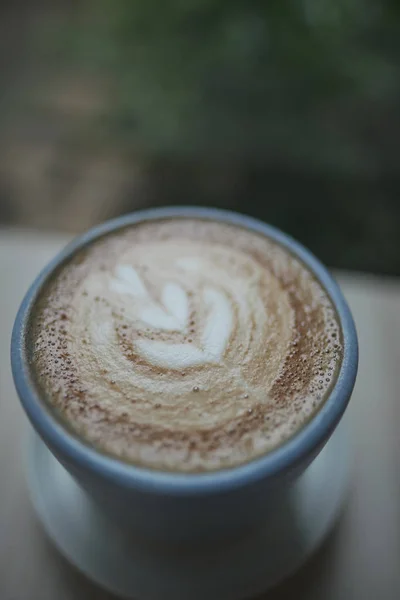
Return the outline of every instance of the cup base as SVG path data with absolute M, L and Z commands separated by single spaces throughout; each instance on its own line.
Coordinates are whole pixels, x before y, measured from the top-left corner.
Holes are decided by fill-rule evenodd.
M 342 422 L 320 454 L 303 475 L 289 490 L 277 514 L 266 515 L 258 530 L 234 542 L 193 552 L 151 548 L 147 549 L 142 544 L 107 520 L 54 457 L 36 434 L 32 433 L 30 441 L 28 471 L 28 484 L 33 505 L 48 535 L 62 554 L 83 573 L 95 582 L 117 595 L 138 600 L 188 600 L 205 600 L 240 600 L 260 593 L 273 586 L 299 568 L 318 546 L 334 524 L 344 500 L 349 480 L 349 448 L 346 423 Z

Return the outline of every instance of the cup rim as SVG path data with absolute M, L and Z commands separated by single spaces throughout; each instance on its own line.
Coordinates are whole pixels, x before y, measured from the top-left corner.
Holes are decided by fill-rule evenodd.
M 14 382 L 21 402 L 33 426 L 45 441 L 61 456 L 73 463 L 125 487 L 168 495 L 198 495 L 204 493 L 227 491 L 264 479 L 271 479 L 293 469 L 323 446 L 339 422 L 346 408 L 354 386 L 358 367 L 358 344 L 355 324 L 347 303 L 336 281 L 323 264 L 306 248 L 290 236 L 276 228 L 252 217 L 235 212 L 213 208 L 178 206 L 137 211 L 118 217 L 96 226 L 73 240 L 46 265 L 36 278 L 25 295 L 15 319 L 11 342 L 11 363 Z M 203 473 L 180 473 L 159 471 L 127 463 L 100 452 L 73 434 L 54 417 L 34 386 L 28 360 L 27 345 L 31 312 L 43 286 L 56 268 L 65 262 L 78 250 L 104 235 L 129 225 L 174 217 L 207 219 L 241 226 L 264 235 L 280 244 L 298 257 L 320 282 L 330 297 L 337 312 L 342 331 L 343 345 L 343 359 L 337 379 L 329 397 L 311 420 L 291 438 L 275 449 L 242 465 Z

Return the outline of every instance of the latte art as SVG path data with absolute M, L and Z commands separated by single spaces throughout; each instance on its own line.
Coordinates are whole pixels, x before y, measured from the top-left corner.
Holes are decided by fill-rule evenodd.
M 222 291 L 210 287 L 198 291 L 200 299 L 208 309 L 208 313 L 199 347 L 183 339 L 181 343 L 141 339 L 136 341 L 135 345 L 143 355 L 147 357 L 152 364 L 167 368 L 174 369 L 221 361 L 226 344 L 230 336 L 232 324 L 232 313 L 229 301 Z M 118 293 L 122 292 L 131 295 L 137 299 L 135 313 L 141 323 L 147 325 L 154 331 L 160 330 L 165 331 L 188 333 L 189 302 L 188 294 L 181 285 L 168 281 L 162 289 L 159 302 L 152 298 L 135 269 L 129 265 L 117 266 L 117 272 L 124 282 L 112 280 L 110 288 Z M 172 264 L 179 269 L 180 265 L 179 259 L 175 259 Z M 121 301 L 117 297 L 115 305 Z
M 341 358 L 340 330 L 329 298 L 307 269 L 284 249 L 264 237 L 239 227 L 194 219 L 173 219 L 132 226 L 107 236 L 78 253 L 49 283 L 39 304 L 35 321 L 33 358 L 37 383 L 60 416 L 78 435 L 104 452 L 146 467 L 187 472 L 218 469 L 243 463 L 276 447 L 295 433 L 323 403 L 335 378 Z

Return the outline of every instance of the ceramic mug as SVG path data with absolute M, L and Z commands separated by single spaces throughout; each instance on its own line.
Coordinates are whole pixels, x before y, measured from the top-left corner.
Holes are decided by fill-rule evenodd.
M 12 335 L 11 358 L 14 381 L 21 402 L 34 428 L 53 454 L 108 517 L 146 539 L 159 542 L 195 544 L 199 542 L 229 538 L 258 525 L 265 517 L 266 511 L 273 511 L 290 484 L 296 480 L 319 453 L 339 423 L 349 401 L 355 382 L 358 363 L 358 343 L 353 319 L 347 304 L 337 284 L 323 265 L 304 247 L 286 234 L 258 220 L 232 212 L 214 209 L 189 207 L 170 207 L 136 212 L 110 221 L 92 229 L 69 244 L 38 276 L 25 296 L 16 318 Z M 343 361 L 335 384 L 327 400 L 306 426 L 293 437 L 271 452 L 240 466 L 214 472 L 191 474 L 162 472 L 131 465 L 101 453 L 77 437 L 63 426 L 38 392 L 33 380 L 30 365 L 30 324 L 36 301 L 43 287 L 54 272 L 70 259 L 72 255 L 102 236 L 129 225 L 169 217 L 184 217 L 206 219 L 239 225 L 276 241 L 300 259 L 316 277 L 328 293 L 336 309 L 343 335 Z

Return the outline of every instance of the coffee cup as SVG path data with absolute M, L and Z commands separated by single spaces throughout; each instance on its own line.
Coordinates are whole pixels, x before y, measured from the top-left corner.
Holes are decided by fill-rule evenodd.
M 149 542 L 192 545 L 230 539 L 256 527 L 262 521 L 266 512 L 275 510 L 282 495 L 318 455 L 340 422 L 351 396 L 356 377 L 358 361 L 357 335 L 350 310 L 336 282 L 326 269 L 307 249 L 284 233 L 258 220 L 231 212 L 204 208 L 174 207 L 142 211 L 120 217 L 94 228 L 72 242 L 41 272 L 28 291 L 17 314 L 12 335 L 11 360 L 15 385 L 21 402 L 35 430 L 57 459 L 96 504 L 110 519 Z M 273 450 L 244 464 L 214 471 L 197 473 L 168 472 L 130 464 L 101 452 L 81 440 L 57 420 L 38 392 L 33 380 L 29 359 L 29 350 L 32 316 L 36 301 L 51 275 L 78 251 L 88 246 L 103 236 L 130 225 L 175 217 L 206 219 L 238 226 L 265 236 L 284 247 L 302 262 L 327 292 L 335 309 L 342 333 L 343 355 L 339 373 L 327 399 L 312 419 L 292 437 Z

